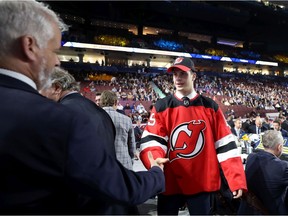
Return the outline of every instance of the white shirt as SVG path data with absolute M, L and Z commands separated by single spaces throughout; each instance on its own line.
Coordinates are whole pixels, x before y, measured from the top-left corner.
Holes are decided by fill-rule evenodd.
M 239 138 L 240 134 L 240 129 L 238 129 L 234 127 L 235 130 L 238 138 Z
M 18 72 L 16 72 L 9 70 L 1 68 L 0 69 L 0 74 L 6 75 L 10 77 L 12 77 L 19 80 L 24 82 L 29 85 L 36 90 L 37 90 L 37 89 L 36 85 L 34 81 L 28 77 Z
M 179 99 L 180 97 L 180 99 L 184 97 L 184 96 L 189 98 L 190 99 L 194 98 L 197 94 L 197 92 L 196 91 L 192 91 L 189 95 L 183 95 L 179 92 L 176 92 L 175 94 Z

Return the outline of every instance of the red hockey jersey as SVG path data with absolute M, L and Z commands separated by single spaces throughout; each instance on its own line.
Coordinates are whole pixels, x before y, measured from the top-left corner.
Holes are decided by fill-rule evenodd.
M 181 194 L 190 195 L 202 192 L 210 192 L 219 190 L 221 181 L 220 179 L 219 162 L 222 168 L 229 185 L 231 191 L 242 189 L 247 190 L 246 180 L 241 158 L 237 150 L 236 144 L 222 112 L 219 108 L 216 102 L 209 98 L 201 95 L 197 95 L 193 98 L 189 100 L 183 101 L 174 95 L 171 95 L 156 102 L 142 136 L 140 157 L 146 168 L 150 168 L 150 163 L 148 159 L 148 151 L 152 152 L 154 158 L 163 157 L 169 157 L 169 162 L 165 164 L 164 170 L 166 181 L 166 190 L 164 194 Z

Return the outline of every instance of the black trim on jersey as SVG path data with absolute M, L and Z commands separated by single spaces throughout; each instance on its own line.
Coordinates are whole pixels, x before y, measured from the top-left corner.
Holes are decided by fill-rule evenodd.
M 153 140 L 154 141 L 155 141 L 163 145 L 167 146 L 167 143 L 165 139 L 155 136 L 151 135 L 149 135 L 147 136 L 143 138 L 142 137 L 139 143 L 140 143 L 140 144 L 148 142 Z
M 220 148 L 216 149 L 217 154 L 219 154 L 227 152 L 230 150 L 237 148 L 235 141 L 232 141 L 227 144 L 227 145 L 219 147 Z
M 181 106 L 185 106 L 182 100 L 177 99 L 174 95 L 170 95 L 166 97 L 157 101 L 155 105 L 155 108 L 157 112 L 161 112 L 166 110 L 168 108 L 175 108 Z M 190 105 L 187 107 L 194 106 L 202 106 L 206 108 L 212 108 L 216 113 L 219 107 L 217 103 L 212 99 L 208 97 L 202 95 L 198 95 L 195 99 L 190 100 Z

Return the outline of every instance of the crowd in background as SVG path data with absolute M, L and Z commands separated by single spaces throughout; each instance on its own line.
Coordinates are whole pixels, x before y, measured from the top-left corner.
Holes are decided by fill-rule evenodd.
M 229 73 L 218 74 L 208 73 L 198 73 L 195 82 L 195 88 L 199 94 L 203 94 L 214 99 L 218 99 L 217 101 L 224 109 L 224 114 L 227 119 L 241 117 L 245 119 L 249 118 L 250 114 L 254 116 L 259 115 L 259 111 L 262 110 L 261 117 L 265 117 L 265 111 L 280 112 L 280 116 L 287 116 L 288 94 L 286 90 L 288 82 L 283 78 L 282 82 L 272 79 L 266 75 L 265 79 L 258 76 L 247 75 L 243 76 L 233 76 Z M 141 119 L 143 123 L 146 123 L 150 110 L 155 102 L 160 98 L 159 92 L 156 92 L 151 83 L 154 83 L 164 95 L 174 94 L 174 89 L 171 75 L 167 74 L 156 74 L 144 75 L 124 73 L 125 74 L 113 74 L 112 79 L 110 80 L 81 81 L 82 85 L 82 94 L 86 95 L 85 89 L 93 93 L 97 92 L 101 92 L 102 89 L 111 90 L 117 94 L 119 101 L 119 110 L 123 110 L 123 113 L 127 114 L 135 124 L 137 119 Z M 244 114 L 235 112 L 231 107 L 244 106 L 253 110 Z M 88 97 L 94 101 L 94 94 Z M 139 110 L 141 105 L 146 112 Z

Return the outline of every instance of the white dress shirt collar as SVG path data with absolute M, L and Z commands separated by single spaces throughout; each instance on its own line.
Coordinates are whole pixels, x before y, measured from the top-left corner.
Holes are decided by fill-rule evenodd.
M 0 69 L 0 74 L 6 75 L 10 77 L 12 77 L 19 80 L 24 82 L 29 85 L 36 90 L 37 90 L 37 89 L 36 85 L 34 81 L 28 77 L 20 73 L 5 69 L 1 68 Z
M 197 94 L 197 92 L 196 91 L 192 91 L 190 94 L 186 95 L 181 94 L 180 92 L 176 92 L 175 95 L 177 98 L 182 99 L 184 97 L 188 97 L 190 100 L 194 98 Z

